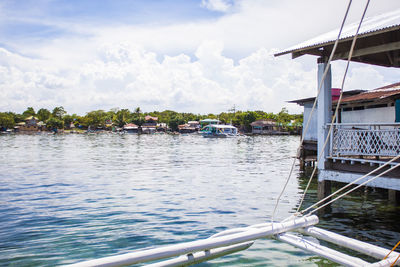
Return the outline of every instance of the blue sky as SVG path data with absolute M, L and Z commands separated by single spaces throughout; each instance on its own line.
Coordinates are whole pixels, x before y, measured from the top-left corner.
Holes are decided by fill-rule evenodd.
M 272 54 L 339 26 L 347 4 L 346 0 L 330 1 L 308 0 L 302 1 L 280 0 L 149 0 L 145 1 L 109 0 L 84 0 L 10 1 L 0 1 L 0 91 L 4 97 L 0 98 L 0 111 L 11 111 L 22 112 L 28 106 L 51 109 L 62 104 L 68 112 L 82 114 L 95 109 L 126 108 L 133 109 L 139 106 L 146 111 L 170 109 L 180 111 L 205 113 L 226 111 L 234 105 L 243 110 L 261 109 L 267 111 L 278 112 L 284 105 L 292 112 L 301 112 L 300 108 L 295 105 L 289 105 L 286 101 L 314 95 L 316 88 L 316 58 L 304 57 L 294 60 L 289 57 L 274 58 Z M 348 89 L 371 89 L 396 81 L 399 71 L 353 64 L 349 74 Z M 371 1 L 367 16 L 372 16 L 399 8 L 398 0 Z M 348 22 L 353 22 L 359 19 L 365 0 L 354 0 Z M 343 63 L 334 63 L 334 86 L 338 86 Z
M 9 39 L 13 40 L 24 39 L 56 38 L 61 35 L 74 33 L 59 24 L 74 24 L 87 25 L 92 27 L 99 26 L 144 25 L 163 25 L 216 19 L 224 14 L 217 10 L 211 10 L 202 6 L 201 1 L 197 0 L 126 0 L 65 0 L 53 1 L 49 0 L 45 1 L 41 0 L 21 1 L 6 1 L 0 4 L 3 15 L 2 22 L 0 26 L 2 39 Z M 228 6 L 230 2 L 226 2 Z

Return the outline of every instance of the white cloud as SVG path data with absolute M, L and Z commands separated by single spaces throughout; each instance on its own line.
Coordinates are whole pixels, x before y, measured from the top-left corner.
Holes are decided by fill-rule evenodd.
M 226 12 L 232 7 L 232 5 L 231 1 L 223 0 L 202 0 L 201 5 L 203 7 L 213 11 Z
M 14 63 L 7 66 L 3 63 L 8 61 L 1 57 L 0 79 L 0 89 L 5 97 L 0 99 L 0 110 L 23 111 L 27 106 L 52 108 L 61 104 L 68 111 L 82 114 L 93 109 L 109 109 L 115 107 L 128 108 L 132 109 L 138 106 L 147 111 L 170 109 L 180 111 L 204 113 L 225 111 L 234 104 L 243 110 L 256 109 L 277 112 L 286 105 L 285 101 L 300 97 L 304 91 L 310 90 L 314 75 L 312 72 L 303 72 L 300 64 L 282 58 L 275 58 L 265 49 L 258 50 L 235 65 L 232 59 L 224 56 L 222 42 L 206 41 L 199 46 L 195 53 L 196 57 L 193 61 L 189 56 L 182 54 L 175 56 L 166 56 L 159 62 L 155 53 L 149 52 L 139 47 L 123 43 L 118 43 L 103 45 L 99 48 L 96 59 L 77 66 L 50 70 L 46 69 L 47 61 L 27 59 L 4 50 L 8 57 L 20 58 L 20 61 L 8 59 Z M 282 88 L 286 93 L 282 95 Z
M 370 89 L 374 89 L 386 85 L 384 77 L 378 70 L 369 65 L 363 65 L 361 66 L 351 67 L 345 81 L 344 90 L 361 89 L 367 90 Z M 339 78 L 341 83 L 337 83 L 339 88 L 341 84 L 343 76 L 341 72 Z
M 213 5 L 234 10 L 217 19 L 165 25 L 107 26 L 101 25 L 95 26 L 63 22 L 55 26 L 73 31 L 77 35 L 59 36 L 53 39 L 29 43 L 12 43 L 13 50 L 25 55 L 34 55 L 35 59 L 0 49 L 0 111 L 14 111 L 21 112 L 28 106 L 51 108 L 57 105 L 63 105 L 67 111 L 82 114 L 91 110 L 117 107 L 133 109 L 138 106 L 147 111 L 169 109 L 180 111 L 205 113 L 227 111 L 234 103 L 242 110 L 261 110 L 277 112 L 284 106 L 288 106 L 291 112 L 301 112 L 300 106 L 288 105 L 285 101 L 316 95 L 316 70 L 315 58 L 292 60 L 285 56 L 277 58 L 272 57 L 273 48 L 285 48 L 338 26 L 343 15 L 344 1 L 328 3 L 315 0 L 306 1 L 297 6 L 291 1 L 277 1 L 247 0 L 234 2 L 230 1 L 203 1 L 203 5 Z M 350 71 L 346 89 L 378 87 L 387 82 L 383 71 L 368 66 L 356 66 Z M 382 11 L 384 6 L 375 2 L 370 4 L 373 12 Z M 334 68 L 334 87 L 340 85 L 340 73 Z M 51 26 L 53 21 L 49 20 L 44 23 Z M 318 8 L 332 12 L 318 12 Z M 397 79 L 398 75 L 393 74 L 391 79 Z

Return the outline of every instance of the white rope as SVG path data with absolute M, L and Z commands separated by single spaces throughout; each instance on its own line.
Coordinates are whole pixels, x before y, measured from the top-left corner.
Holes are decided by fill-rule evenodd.
M 343 197 L 364 185 L 374 180 L 387 173 L 400 166 L 400 164 L 396 164 L 396 165 L 381 173 L 376 176 L 371 178 L 355 187 L 348 191 L 342 194 L 330 201 L 322 205 L 310 212 L 305 216 L 307 216 L 311 215 L 318 210 L 330 204 Z
M 300 212 L 302 214 L 303 214 L 313 208 L 324 202 L 329 199 L 333 196 L 336 195 L 344 190 L 349 187 L 355 184 L 365 178 L 387 166 L 391 163 L 399 159 L 400 158 L 400 154 L 389 161 L 379 167 L 364 175 L 358 178 L 350 183 L 339 189 L 337 191 L 322 199 L 316 203 L 305 209 Z M 398 164 L 399 165 L 398 163 L 396 166 L 396 168 Z
M 323 153 L 326 147 L 332 132 L 333 127 L 333 123 L 334 123 L 337 117 L 342 98 L 343 94 L 343 90 L 348 70 L 354 50 L 359 31 L 369 5 L 370 0 L 368 0 L 365 7 L 361 18 L 357 29 L 353 39 L 348 57 L 345 71 L 343 77 L 341 85 L 341 91 L 336 107 L 334 115 L 332 119 L 332 124 L 331 124 L 326 138 L 323 147 L 318 156 L 317 162 L 321 160 Z M 302 196 L 301 200 L 297 209 L 298 213 L 300 209 L 304 200 L 306 194 L 310 186 L 312 180 L 315 174 L 317 168 L 317 164 L 314 167 L 313 171 L 306 187 Z
M 298 148 L 297 151 L 296 156 L 297 156 L 293 161 L 291 168 L 291 169 L 287 178 L 284 186 L 278 197 L 272 214 L 271 221 L 272 223 L 274 220 L 275 214 L 281 197 L 286 189 L 288 183 L 291 177 L 295 165 L 296 159 L 299 155 L 299 152 L 304 139 L 309 127 L 313 112 L 314 112 L 316 106 L 317 100 L 321 90 L 323 82 L 324 81 L 329 70 L 329 65 L 332 60 L 338 44 L 347 16 L 351 6 L 352 0 L 349 0 L 349 1 L 344 18 L 343 18 L 341 26 L 337 37 L 335 41 L 333 49 L 328 60 L 328 62 L 323 74 L 322 78 L 318 86 L 317 95 L 314 102 L 310 115 L 307 121 L 305 129 Z

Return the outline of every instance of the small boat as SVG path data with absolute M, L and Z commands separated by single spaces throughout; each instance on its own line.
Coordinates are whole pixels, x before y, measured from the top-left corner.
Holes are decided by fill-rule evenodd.
M 231 125 L 219 125 L 212 124 L 205 126 L 201 131 L 202 136 L 206 138 L 223 138 L 234 137 L 238 136 L 238 133 L 237 128 Z

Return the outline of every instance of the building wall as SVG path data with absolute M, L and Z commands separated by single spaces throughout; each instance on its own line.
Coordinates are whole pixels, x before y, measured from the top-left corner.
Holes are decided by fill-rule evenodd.
M 386 107 L 366 109 L 362 110 L 346 111 L 342 111 L 341 116 L 341 122 L 344 123 L 395 123 L 395 106 Z
M 302 133 L 304 137 L 304 140 L 308 141 L 309 140 L 317 141 L 317 109 L 315 109 L 312 115 L 312 118 L 309 125 L 306 135 L 304 135 L 304 133 L 309 116 L 310 118 L 311 109 L 312 111 L 313 102 L 309 102 L 304 104 L 303 124 L 303 131 Z

